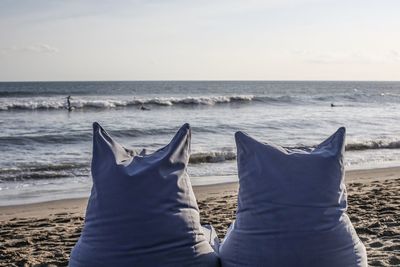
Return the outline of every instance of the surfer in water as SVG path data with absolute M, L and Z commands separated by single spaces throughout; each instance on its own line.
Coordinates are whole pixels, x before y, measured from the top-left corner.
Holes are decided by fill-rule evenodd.
M 67 96 L 67 108 L 69 112 L 72 111 L 71 101 L 69 100 L 71 100 L 71 96 L 69 96 L 71 95 Z
M 140 110 L 144 111 L 148 111 L 151 109 L 147 107 L 146 107 L 142 104 L 140 108 Z

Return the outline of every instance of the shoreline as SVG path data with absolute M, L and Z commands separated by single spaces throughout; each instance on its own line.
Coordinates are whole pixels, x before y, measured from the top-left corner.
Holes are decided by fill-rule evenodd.
M 82 197 L 80 198 L 71 198 L 32 203 L 0 206 L 0 222 L 9 220 L 15 218 L 46 216 L 53 214 L 69 212 L 67 213 L 84 214 L 88 197 Z M 390 167 L 369 169 L 349 170 L 345 172 L 345 178 L 346 184 L 351 183 L 369 183 L 373 181 L 385 180 L 398 178 L 400 175 L 400 166 L 398 167 Z M 236 193 L 238 188 L 238 182 L 226 182 L 228 183 L 223 183 L 207 185 L 201 185 L 193 186 L 194 192 L 198 201 L 202 201 L 210 196 Z

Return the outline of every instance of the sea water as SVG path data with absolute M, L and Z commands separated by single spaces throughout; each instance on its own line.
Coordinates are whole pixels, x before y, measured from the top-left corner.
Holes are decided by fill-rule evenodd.
M 92 122 L 97 121 L 119 142 L 127 148 L 140 149 L 145 148 L 149 153 L 167 144 L 181 125 L 188 121 L 192 127 L 192 153 L 188 171 L 194 185 L 212 184 L 237 180 L 236 157 L 234 133 L 240 130 L 263 142 L 276 144 L 290 148 L 311 149 L 341 126 L 347 127 L 347 142 L 345 159 L 346 169 L 355 169 L 400 166 L 400 82 L 390 82 L 238 81 L 128 81 L 124 82 L 42 82 L 0 83 L 0 205 L 27 203 L 56 199 L 88 196 L 91 184 L 90 169 L 92 142 Z M 70 96 L 71 112 L 67 107 L 67 96 Z

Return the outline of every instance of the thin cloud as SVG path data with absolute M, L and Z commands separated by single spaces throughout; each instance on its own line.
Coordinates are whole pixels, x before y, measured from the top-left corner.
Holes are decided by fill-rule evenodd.
M 385 53 L 374 54 L 366 53 L 358 51 L 345 52 L 341 51 L 331 52 L 327 52 L 304 50 L 292 50 L 292 55 L 299 58 L 303 61 L 308 63 L 317 64 L 364 64 L 385 63 L 389 63 L 396 62 L 400 61 L 400 53 L 395 50 L 391 50 Z
M 16 46 L 6 47 L 1 49 L 2 54 L 21 53 L 30 53 L 45 54 L 49 54 L 58 53 L 59 49 L 48 44 L 44 43 L 34 43 L 36 44 L 31 44 L 27 46 Z
M 400 52 L 399 52 L 396 50 L 391 50 L 389 53 L 389 58 L 395 61 L 400 61 Z

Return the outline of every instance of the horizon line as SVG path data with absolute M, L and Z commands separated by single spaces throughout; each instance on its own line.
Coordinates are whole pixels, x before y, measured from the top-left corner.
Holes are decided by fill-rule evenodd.
M 156 79 L 152 80 L 148 79 L 142 79 L 144 80 L 137 79 L 139 80 L 7 80 L 4 81 L 0 80 L 0 83 L 24 83 L 43 82 L 41 83 L 52 82 L 400 82 L 400 80 L 349 80 L 351 79 L 337 80 L 339 79 L 331 80 L 327 79 L 327 80 L 318 79 L 314 80 L 310 79 L 292 79 L 294 80 L 286 79 L 277 80 L 271 79 L 272 80 L 266 79 L 265 80 L 259 79 L 242 79 L 244 80 L 236 79 L 229 80 L 225 79 L 212 79 L 208 80 L 206 79 L 202 80 L 192 79 L 194 80 L 189 79 L 185 80 L 186 79 Z

